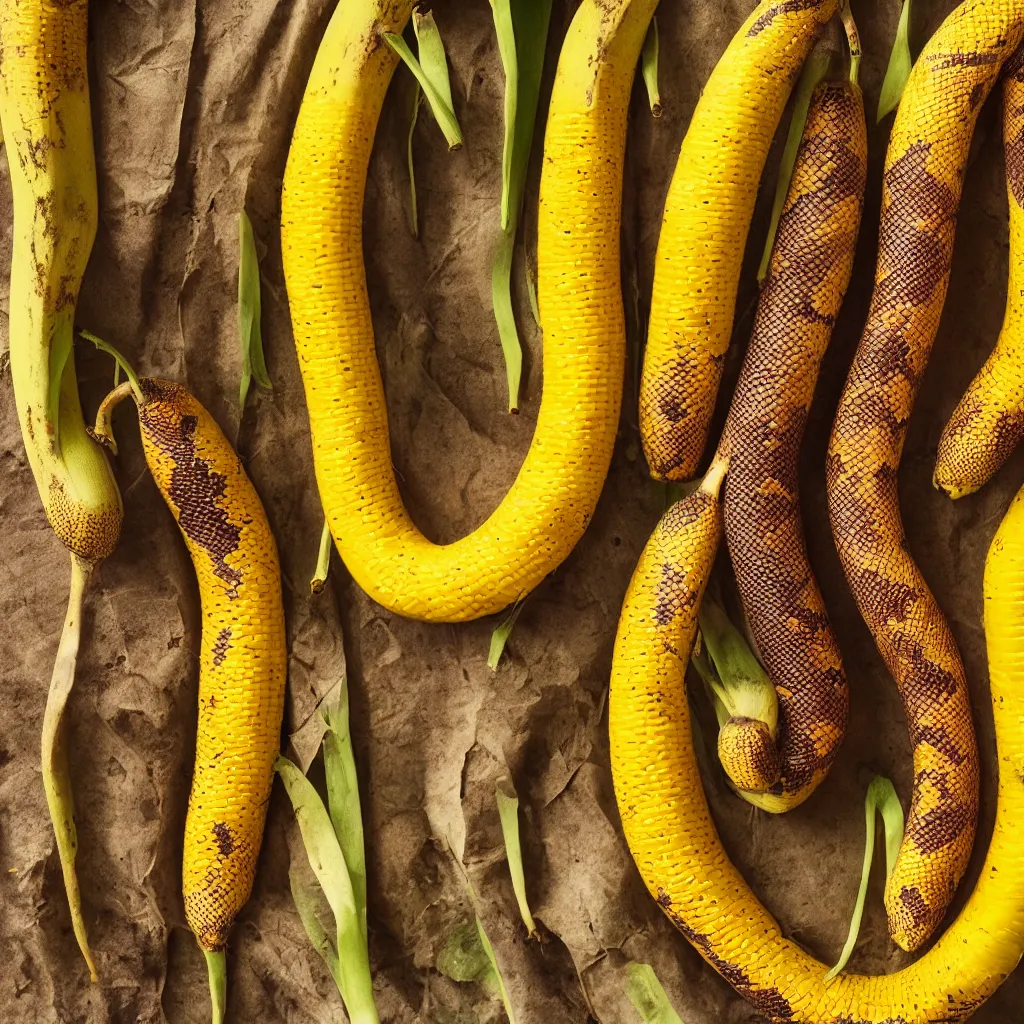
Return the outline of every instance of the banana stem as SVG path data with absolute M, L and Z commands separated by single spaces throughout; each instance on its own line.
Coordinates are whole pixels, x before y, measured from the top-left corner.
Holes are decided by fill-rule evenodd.
M 72 570 L 69 601 L 45 708 L 42 735 L 42 771 L 44 788 L 56 839 L 74 932 L 94 983 L 98 980 L 82 915 L 80 891 L 75 868 L 77 841 L 69 770 L 63 725 L 63 716 L 74 681 L 81 631 L 84 595 L 94 569 L 94 564 L 71 553 Z
M 226 956 L 224 950 L 214 951 L 203 949 L 207 964 L 211 1001 L 211 1016 L 212 1024 L 223 1024 L 226 1007 L 227 989 Z
M 97 411 L 95 423 L 92 433 L 94 439 L 109 449 L 113 454 L 117 455 L 117 447 L 112 428 L 112 417 L 113 411 L 122 400 L 135 393 L 132 381 L 125 381 L 110 392 L 102 401 Z
M 849 79 L 854 85 L 858 84 L 859 70 L 862 54 L 862 50 L 859 33 L 852 12 L 849 0 L 844 0 L 841 10 L 841 17 L 849 48 L 850 56 Z

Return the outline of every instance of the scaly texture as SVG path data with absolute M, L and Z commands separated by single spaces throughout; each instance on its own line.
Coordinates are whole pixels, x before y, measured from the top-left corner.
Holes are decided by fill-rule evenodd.
M 58 537 L 74 554 L 92 563 L 109 555 L 119 536 L 122 518 L 120 497 L 103 451 L 88 437 L 82 417 L 72 352 L 75 306 L 96 231 L 97 198 L 86 59 L 87 5 L 86 0 L 2 0 L 0 11 L 0 123 L 8 153 L 14 204 L 14 237 L 10 284 L 10 363 L 17 407 L 27 454 L 47 516 Z M 49 387 L 51 376 L 60 379 L 59 395 Z
M 147 463 L 184 536 L 198 578 L 203 617 L 196 758 L 185 831 L 183 876 L 186 917 L 203 949 L 222 950 L 233 921 L 251 893 L 280 737 L 286 674 L 286 649 L 280 575 L 276 546 L 261 503 L 235 452 L 209 413 L 180 384 L 144 378 L 139 418 Z
M 1016 967 L 1024 949 L 1024 850 L 1017 835 L 1024 810 L 1024 533 L 1024 492 L 1020 493 L 1001 526 L 990 550 L 985 572 L 985 617 L 999 773 L 995 830 L 976 888 L 954 924 L 924 956 L 904 970 L 882 977 L 842 975 L 826 985 L 826 967 L 784 935 L 726 856 L 711 818 L 694 753 L 683 669 L 693 637 L 692 615 L 676 614 L 662 623 L 659 609 L 691 608 L 700 593 L 692 575 L 674 577 L 662 570 L 667 554 L 662 526 L 645 549 L 626 595 L 615 648 L 609 703 L 612 769 L 624 833 L 644 882 L 670 919 L 704 957 L 764 1017 L 776 1024 L 949 1024 L 966 1019 Z M 674 534 L 671 555 L 681 565 L 707 564 L 710 526 L 693 516 Z
M 740 270 L 762 169 L 790 90 L 818 31 L 837 9 L 836 0 L 764 0 L 737 33 L 706 84 L 684 139 L 668 194 L 656 258 L 650 322 L 640 392 L 640 428 L 651 475 L 658 479 L 682 480 L 693 476 L 703 451 L 731 332 Z
M 499 610 L 525 595 L 567 556 L 584 531 L 605 480 L 618 424 L 624 366 L 624 324 L 620 285 L 619 240 L 622 173 L 628 103 L 634 71 L 655 0 L 583 0 L 562 48 L 547 121 L 538 228 L 538 282 L 544 352 L 544 391 L 533 441 L 514 485 L 494 513 L 468 537 L 440 547 L 421 535 L 404 508 L 392 467 L 384 393 L 376 357 L 362 254 L 362 209 L 368 159 L 384 93 L 397 60 L 380 36 L 382 30 L 401 31 L 413 6 L 412 1 L 356 0 L 338 7 L 318 53 L 296 125 L 286 170 L 282 210 L 283 259 L 295 338 L 310 417 L 317 481 L 334 540 L 353 577 L 373 599 L 399 614 L 438 621 L 464 621 Z
M 898 502 L 897 473 L 910 414 L 938 326 L 947 288 L 963 175 L 977 112 L 1024 33 L 1024 4 L 1019 0 L 967 0 L 949 16 L 921 53 L 909 79 L 893 127 L 884 175 L 876 282 L 869 315 L 837 412 L 826 463 L 832 528 L 847 577 L 860 610 L 900 690 L 914 755 L 914 788 L 903 844 L 885 891 L 890 933 L 903 949 L 915 950 L 939 924 L 971 854 L 978 808 L 978 762 L 968 691 L 960 655 L 944 616 L 907 548 Z
M 947 424 L 940 439 L 934 477 L 935 484 L 955 499 L 974 492 L 985 484 L 1015 448 L 1024 430 L 1024 54 L 1018 51 L 1007 70 L 1003 85 L 1003 134 L 1009 206 L 1009 266 L 1006 308 L 1002 328 L 993 352 L 966 391 Z
M 848 690 L 839 648 L 807 555 L 799 501 L 799 453 L 821 362 L 850 279 L 860 221 L 866 175 L 867 143 L 863 103 L 859 88 L 851 82 L 821 83 L 813 94 L 744 365 L 735 390 L 720 449 L 730 455 L 730 468 L 725 487 L 725 524 L 728 546 L 740 594 L 758 652 L 779 697 L 778 753 L 761 748 L 764 771 L 745 771 L 743 782 L 728 768 L 737 758 L 723 759 L 723 765 L 737 787 L 763 793 L 751 801 L 768 811 L 786 811 L 806 799 L 829 770 L 845 731 L 848 712 Z

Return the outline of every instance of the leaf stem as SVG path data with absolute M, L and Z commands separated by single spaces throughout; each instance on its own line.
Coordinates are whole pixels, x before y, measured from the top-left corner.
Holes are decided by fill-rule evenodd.
M 70 776 L 63 724 L 63 716 L 74 681 L 81 634 L 84 595 L 94 569 L 93 564 L 73 553 L 71 557 L 72 572 L 68 606 L 53 671 L 44 714 L 42 734 L 42 774 L 45 793 L 56 840 L 75 936 L 94 983 L 99 979 L 89 945 L 81 907 L 81 894 L 75 868 L 77 841 Z
M 401 36 L 390 32 L 383 32 L 383 38 L 406 64 L 419 82 L 435 117 L 445 136 L 451 150 L 456 150 L 462 147 L 463 143 L 462 133 L 455 115 L 451 108 L 445 101 Z

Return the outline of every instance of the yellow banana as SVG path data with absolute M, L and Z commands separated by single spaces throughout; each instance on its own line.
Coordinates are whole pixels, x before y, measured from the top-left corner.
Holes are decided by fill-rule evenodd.
M 544 343 L 544 391 L 533 441 L 517 479 L 501 504 L 477 530 L 457 542 L 439 547 L 420 534 L 403 505 L 392 468 L 384 394 L 376 359 L 362 253 L 363 198 L 368 161 L 382 101 L 396 61 L 381 33 L 401 31 L 413 6 L 412 0 L 353 0 L 338 7 L 320 47 L 296 124 L 286 170 L 282 206 L 283 259 L 294 333 L 310 417 L 316 473 L 324 509 L 341 556 L 359 585 L 381 605 L 407 616 L 438 621 L 462 621 L 495 612 L 525 595 L 567 556 L 586 528 L 606 476 L 618 423 L 624 365 L 624 324 L 620 285 L 619 238 L 622 173 L 628 103 L 634 71 L 655 0 L 584 0 L 576 13 L 561 52 L 547 123 L 538 226 L 538 287 Z
M 284 700 L 287 654 L 277 548 L 261 503 L 234 450 L 206 409 L 180 384 L 143 377 L 136 395 L 145 460 L 180 528 L 193 561 L 199 583 L 203 620 L 196 757 L 184 839 L 183 883 L 186 918 L 209 962 L 215 1012 L 223 1009 L 225 985 L 224 950 L 233 921 L 251 894 L 279 743 Z M 96 436 L 110 440 L 110 414 L 118 402 L 133 392 L 128 382 L 109 394 L 98 414 Z
M 88 944 L 74 867 L 77 845 L 62 717 L 74 679 L 85 590 L 95 565 L 112 551 L 121 530 L 122 504 L 105 456 L 86 431 L 79 400 L 73 353 L 74 317 L 79 290 L 96 231 L 97 199 L 86 60 L 87 0 L 0 0 L 0 128 L 6 144 L 13 191 L 14 223 L 9 312 L 10 363 L 15 399 L 28 459 L 49 523 L 71 553 L 72 577 L 68 611 L 49 690 L 42 731 L 42 771 L 44 788 L 57 842 L 75 935 L 94 981 L 97 973 Z
M 706 84 L 685 136 L 667 197 L 656 257 L 650 321 L 640 393 L 640 428 L 651 475 L 658 479 L 682 480 L 693 476 L 703 451 L 731 331 L 743 253 L 763 166 L 793 83 L 820 27 L 836 12 L 837 0 L 763 0 L 737 33 Z

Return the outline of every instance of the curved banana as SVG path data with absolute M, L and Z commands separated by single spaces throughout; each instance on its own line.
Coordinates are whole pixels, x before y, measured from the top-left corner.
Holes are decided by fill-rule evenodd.
M 974 839 L 978 805 L 978 761 L 966 679 L 955 640 L 906 543 L 898 502 L 897 473 L 909 418 L 940 319 L 947 287 L 963 176 L 977 111 L 1024 34 L 1023 0 L 966 0 L 949 16 L 922 51 L 909 78 L 892 130 L 884 177 L 876 284 L 868 319 L 837 410 L 826 462 L 831 526 L 851 591 L 900 690 L 914 752 L 914 790 L 902 848 L 885 890 L 891 937 L 904 949 L 915 950 L 940 923 L 967 863 Z
M 976 491 L 988 481 L 1015 448 L 1024 430 L 1024 54 L 1017 52 L 1003 82 L 1003 134 L 1009 205 L 1009 269 L 1006 306 L 1002 328 L 993 352 L 969 386 L 944 429 L 939 444 L 933 483 L 955 499 Z
M 605 478 L 618 425 L 624 367 L 624 330 L 619 261 L 620 206 L 627 111 L 634 71 L 655 0 L 584 0 L 574 18 L 561 53 L 547 122 L 538 227 L 538 281 L 544 351 L 544 391 L 533 441 L 517 478 L 501 504 L 479 528 L 455 543 L 439 546 L 423 537 L 405 510 L 392 469 L 384 394 L 376 358 L 362 254 L 362 207 L 367 167 L 378 115 L 396 60 L 380 33 L 401 31 L 413 6 L 412 0 L 354 0 L 338 7 L 318 52 L 297 122 L 286 169 L 282 209 L 283 259 L 295 338 L 309 407 L 316 473 L 326 515 L 341 556 L 361 587 L 380 604 L 406 616 L 437 621 L 463 621 L 502 609 L 532 589 L 567 556 L 586 528 Z
M 103 450 L 87 434 L 79 401 L 73 354 L 74 318 L 79 290 L 96 232 L 97 196 L 86 57 L 87 0 L 3 0 L 0 4 L 0 123 L 8 152 L 14 203 L 14 239 L 10 285 L 10 365 L 17 408 L 28 457 L 47 516 L 58 537 L 73 553 L 88 562 L 98 562 L 112 551 L 121 530 L 121 499 Z
M 692 640 L 701 573 L 710 567 L 713 527 L 693 516 L 675 533 L 670 552 L 657 531 L 643 554 L 626 596 L 615 647 L 609 705 L 612 767 L 624 833 L 644 883 L 670 919 L 705 959 L 772 1024 L 954 1024 L 969 1017 L 1016 967 L 1024 951 L 1024 850 L 1017 835 L 1024 810 L 1024 521 L 1024 489 L 1005 518 L 990 549 L 985 572 L 985 623 L 1000 779 L 994 833 L 976 888 L 952 927 L 915 964 L 888 976 L 841 975 L 829 984 L 824 981 L 828 968 L 786 937 L 729 860 L 711 818 L 694 753 L 683 673 Z
M 670 187 L 656 256 L 650 321 L 640 391 L 640 428 L 650 471 L 655 479 L 682 480 L 693 477 L 704 447 L 731 332 L 743 253 L 763 166 L 792 86 L 821 26 L 834 15 L 837 0 L 763 0 L 737 33 L 706 84 L 686 134 Z
M 287 655 L 278 553 L 261 501 L 231 445 L 207 410 L 181 385 L 164 380 L 143 378 L 135 395 L 145 458 L 156 484 L 179 525 L 197 575 L 203 616 L 196 756 L 184 838 L 183 885 L 186 917 L 210 963 L 211 977 L 224 982 L 224 950 L 231 926 L 251 894 L 279 745 L 285 693 Z M 134 392 L 127 382 L 108 395 L 97 416 L 96 437 L 111 441 L 110 416 L 117 403 Z
M 850 279 L 860 221 L 867 167 L 867 141 L 863 102 L 859 87 L 850 81 L 823 81 L 814 91 L 750 341 L 719 448 L 731 457 L 724 499 L 726 539 L 740 594 L 758 652 L 779 697 L 779 746 L 762 730 L 760 744 L 751 744 L 750 729 L 729 734 L 745 751 L 726 753 L 721 762 L 747 800 L 772 813 L 788 810 L 806 799 L 827 773 L 846 731 L 849 698 L 841 654 L 806 552 L 799 497 L 799 454 L 820 365 Z M 728 770 L 732 763 L 745 766 L 743 779 Z M 720 754 L 727 734 L 723 728 L 719 741 Z M 751 762 L 762 765 L 762 771 L 751 771 Z

